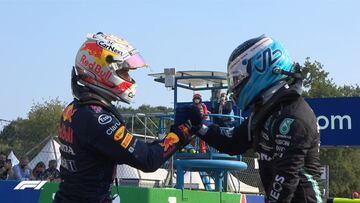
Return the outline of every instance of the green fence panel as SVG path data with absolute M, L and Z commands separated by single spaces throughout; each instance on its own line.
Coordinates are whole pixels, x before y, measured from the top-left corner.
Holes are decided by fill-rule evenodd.
M 213 192 L 194 190 L 183 190 L 171 188 L 146 188 L 134 187 L 118 186 L 121 202 L 122 203 L 199 203 L 203 202 L 210 203 L 239 203 L 242 195 L 238 194 L 221 192 Z M 52 202 L 54 196 L 59 187 L 59 183 L 46 183 L 43 187 L 40 196 L 39 203 L 47 203 Z M 112 189 L 112 193 L 113 195 L 117 194 L 117 190 L 115 186 Z
M 42 187 L 39 200 L 39 203 L 51 203 L 55 194 L 59 187 L 59 185 L 58 183 L 54 183 L 48 182 Z

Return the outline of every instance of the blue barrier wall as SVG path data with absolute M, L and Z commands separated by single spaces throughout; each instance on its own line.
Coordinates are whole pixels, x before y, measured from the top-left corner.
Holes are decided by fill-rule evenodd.
M 37 186 L 34 184 L 29 184 L 28 187 L 22 183 L 22 187 L 15 189 L 20 183 L 20 181 L 0 181 L 0 202 L 3 203 L 22 203 L 20 202 L 27 203 L 38 203 L 38 202 L 40 195 L 41 189 L 35 189 L 33 188 Z

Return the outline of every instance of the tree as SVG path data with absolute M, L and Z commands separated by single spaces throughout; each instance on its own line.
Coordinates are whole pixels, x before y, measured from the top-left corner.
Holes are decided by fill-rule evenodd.
M 323 69 L 323 65 L 319 62 L 317 61 L 311 62 L 309 58 L 307 58 L 304 64 L 303 69 L 303 73 L 305 77 L 303 83 L 305 91 L 303 92 L 303 96 L 311 98 L 316 97 L 328 97 L 341 96 L 341 92 L 338 89 L 333 80 L 328 78 L 329 73 L 324 70 Z
M 4 127 L 0 134 L 0 139 L 1 143 L 7 143 L 3 146 L 8 150 L 12 149 L 18 154 L 23 155 L 30 150 L 39 143 L 49 136 L 57 137 L 57 133 L 59 126 L 59 121 L 61 117 L 63 108 L 65 104 L 57 99 L 52 99 L 54 100 L 46 101 L 43 103 L 37 103 L 32 106 L 27 118 L 25 119 L 19 118 L 13 121 L 8 125 Z M 36 151 L 32 152 L 36 154 Z
M 360 172 L 359 166 L 360 162 L 360 149 L 336 148 L 321 148 L 321 163 L 325 165 L 329 165 L 330 180 L 329 187 L 329 196 L 337 196 L 348 197 L 354 191 L 360 189 L 360 182 L 359 178 Z M 322 64 L 316 61 L 312 62 L 307 58 L 303 66 L 303 72 L 305 76 L 304 83 L 305 90 L 302 94 L 306 97 L 328 97 L 351 96 L 360 96 L 360 87 L 357 85 L 347 85 L 339 86 L 334 83 L 333 80 L 328 78 L 329 73 L 324 70 Z

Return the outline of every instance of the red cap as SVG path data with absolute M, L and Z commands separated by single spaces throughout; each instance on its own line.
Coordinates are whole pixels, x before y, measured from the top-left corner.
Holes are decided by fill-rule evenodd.
M 197 93 L 193 95 L 194 100 L 196 98 L 202 99 L 202 96 L 199 94 Z

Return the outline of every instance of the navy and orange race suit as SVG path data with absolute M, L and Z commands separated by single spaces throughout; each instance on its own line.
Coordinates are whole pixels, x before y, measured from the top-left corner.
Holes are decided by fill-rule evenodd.
M 151 172 L 157 169 L 178 149 L 189 142 L 188 130 L 184 125 L 172 126 L 171 130 L 163 140 L 159 140 L 152 143 L 146 143 L 134 137 L 127 129 L 122 119 L 120 119 L 103 106 L 94 104 L 80 104 L 76 99 L 66 107 L 63 113 L 60 124 L 59 137 L 61 144 L 60 150 L 61 154 L 61 164 L 60 171 L 63 182 L 60 183 L 59 191 L 56 193 L 54 202 L 75 202 L 79 203 L 84 202 L 110 202 L 109 197 L 109 191 L 114 178 L 117 164 L 126 164 L 146 172 Z

